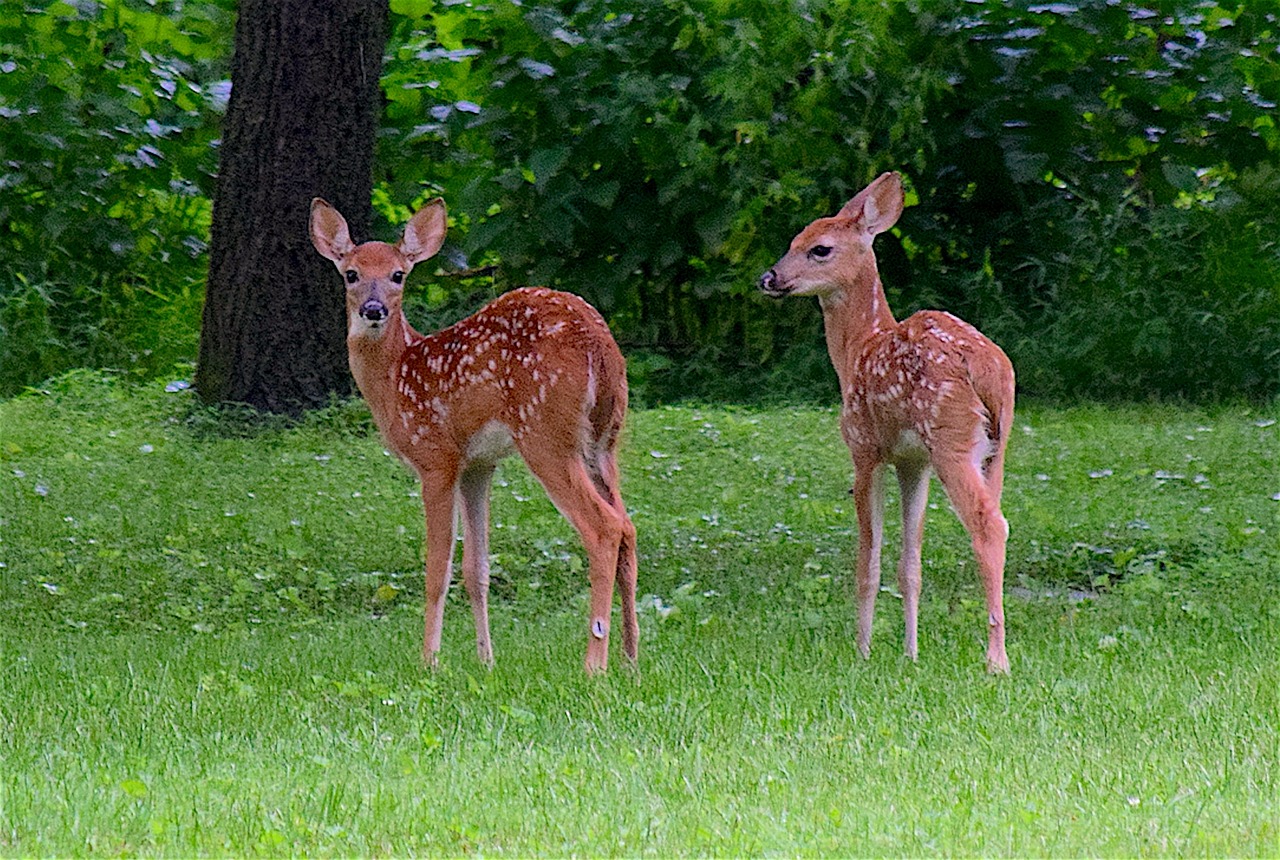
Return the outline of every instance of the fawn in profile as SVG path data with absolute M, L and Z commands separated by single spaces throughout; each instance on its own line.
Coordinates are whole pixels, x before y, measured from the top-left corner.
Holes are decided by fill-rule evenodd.
M 637 567 L 636 533 L 620 496 L 616 449 L 629 401 L 624 360 L 602 317 L 587 303 L 574 295 L 547 289 L 518 289 L 503 295 L 473 315 L 431 336 L 414 331 L 402 312 L 402 293 L 410 270 L 439 251 L 447 229 L 444 201 L 434 199 L 413 215 L 398 243 L 352 243 L 345 218 L 331 205 L 317 197 L 311 206 L 310 235 L 316 250 L 334 263 L 346 283 L 347 341 L 351 371 L 390 450 L 404 460 L 421 478 L 426 530 L 424 662 L 435 665 L 440 647 L 445 597 L 450 581 L 458 511 L 463 525 L 463 576 L 474 614 L 479 659 L 493 663 L 486 601 L 489 582 L 488 536 L 490 483 L 498 460 L 518 451 L 557 507 L 578 531 L 589 559 L 590 617 L 585 669 L 592 673 L 606 670 L 614 581 L 622 594 L 623 652 L 632 664 L 637 660 L 638 636 L 635 601 Z
M 905 614 L 905 651 L 910 660 L 917 658 L 917 619 L 921 581 L 921 546 L 930 472 L 935 470 L 971 539 L 986 597 L 988 624 L 987 670 L 993 673 L 1008 673 L 1002 595 L 1008 525 L 1000 509 L 1005 450 L 1013 418 L 1015 373 L 1005 353 L 972 326 L 947 313 L 922 310 L 899 323 L 888 307 L 872 247 L 874 236 L 891 228 L 904 208 L 903 186 L 899 174 L 886 172 L 850 200 L 835 216 L 815 220 L 794 238 L 787 253 L 759 280 L 761 291 L 770 296 L 817 296 L 821 305 L 829 354 L 839 379 L 842 397 L 841 429 L 855 468 L 854 494 L 858 520 L 857 591 L 859 652 L 869 657 L 875 599 L 879 589 L 883 514 L 882 472 L 886 463 L 894 465 L 902 497 L 903 543 L 898 573 Z

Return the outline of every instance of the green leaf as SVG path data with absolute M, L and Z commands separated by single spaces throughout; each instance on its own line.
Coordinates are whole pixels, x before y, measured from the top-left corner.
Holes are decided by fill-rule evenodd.
M 1195 191 L 1199 186 L 1199 180 L 1195 168 L 1186 165 L 1166 162 L 1162 166 L 1162 173 L 1171 186 L 1181 191 Z
M 390 7 L 391 14 L 404 16 L 413 19 L 423 19 L 437 6 L 437 0 L 391 0 Z
M 128 796 L 135 799 L 144 799 L 148 794 L 148 789 L 145 783 L 140 780 L 131 778 L 122 781 L 119 785 L 120 789 Z
M 570 149 L 567 145 L 533 151 L 527 166 L 534 178 L 529 180 L 534 182 L 539 191 L 544 190 L 547 184 L 564 165 L 570 154 Z

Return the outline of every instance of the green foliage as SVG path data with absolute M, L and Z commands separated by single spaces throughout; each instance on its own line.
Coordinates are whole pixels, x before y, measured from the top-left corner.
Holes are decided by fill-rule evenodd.
M 906 13 L 864 2 L 816 4 L 808 15 L 776 3 L 589 3 L 522 7 L 506 3 L 462 14 L 457 7 L 435 8 L 387 70 L 388 122 L 404 131 L 389 149 L 393 176 L 410 160 L 433 162 L 432 178 L 451 190 L 451 203 L 466 215 L 465 251 L 496 253 L 510 280 L 568 286 L 604 310 L 628 348 L 655 349 L 704 369 L 698 388 L 729 370 L 739 371 L 738 397 L 760 380 L 762 364 L 781 358 L 815 372 L 811 378 L 793 372 L 792 387 L 829 386 L 830 368 L 787 353 L 799 341 L 808 355 L 822 352 L 816 309 L 803 303 L 767 304 L 755 298 L 755 278 L 785 246 L 798 221 L 830 210 L 833 201 L 854 191 L 877 171 L 912 162 L 923 105 L 946 85 L 942 75 L 894 47 L 889 58 L 878 55 L 895 42 L 891 24 Z M 671 367 L 668 390 L 688 390 L 685 368 Z
M 930 118 L 939 152 L 916 178 L 922 205 L 909 212 L 904 230 L 922 250 L 910 276 L 934 290 L 927 300 L 967 312 L 1010 348 L 1025 388 L 1053 395 L 1120 397 L 1212 397 L 1228 390 L 1264 398 L 1280 391 L 1280 247 L 1274 238 L 1280 226 L 1274 207 L 1280 139 L 1272 117 L 1280 94 L 1280 22 L 1273 4 L 1243 4 L 1233 7 L 1167 2 L 1148 8 L 1132 4 L 1044 4 L 1017 11 L 997 3 L 976 4 L 945 26 L 961 28 L 968 38 L 952 91 Z
M 1271 112 L 1280 96 L 1280 24 L 1266 7 L 1213 8 L 1170 2 L 1155 10 L 1124 4 L 882 3 L 859 0 L 789 3 L 591 1 L 529 5 L 399 7 L 399 49 L 383 83 L 390 104 L 383 162 L 399 194 L 422 162 L 461 215 L 465 251 L 496 253 L 510 279 L 568 286 L 604 308 L 629 348 L 674 355 L 666 393 L 703 390 L 728 376 L 756 394 L 770 367 L 787 366 L 789 388 L 813 391 L 829 385 L 814 307 L 766 304 L 752 296 L 755 280 L 807 220 L 832 211 L 882 169 L 903 169 L 914 191 L 898 231 L 880 240 L 882 267 L 899 313 L 939 304 L 970 318 L 1008 345 L 1030 390 L 1059 395 L 1202 397 L 1226 390 L 1264 397 L 1276 393 L 1280 375 L 1266 372 L 1280 354 L 1280 262 L 1274 241 L 1274 163 L 1280 141 Z M 1207 353 L 1208 361 L 1171 363 L 1167 358 L 1188 341 Z M 1221 279 L 1227 270 L 1248 276 L 1247 286 Z
M 150 371 L 193 357 L 199 310 L 219 123 L 225 98 L 231 15 L 229 3 L 146 3 L 139 0 L 82 1 L 6 5 L 0 15 L 0 200 L 0 347 L 0 394 L 77 365 L 137 366 Z
M 622 447 L 623 489 L 639 530 L 641 671 L 583 677 L 587 585 L 580 546 L 533 478 L 516 460 L 502 464 L 493 489 L 493 628 L 497 667 L 478 665 L 465 589 L 456 582 L 448 599 L 440 671 L 422 671 L 421 508 L 410 473 L 384 454 L 359 401 L 229 434 L 184 394 L 80 372 L 0 405 L 0 854 L 19 855 L 697 855 L 1265 856 L 1276 843 L 1280 606 L 1273 595 L 1280 562 L 1280 427 L 1274 416 L 1241 407 L 1022 408 L 1016 420 L 1003 505 L 1012 527 L 1005 601 L 1013 676 L 984 677 L 985 617 L 967 538 L 936 486 L 927 518 L 919 664 L 903 661 L 901 604 L 892 587 L 899 503 L 889 480 L 886 558 L 870 661 L 856 656 L 850 578 L 854 529 L 848 465 L 832 409 L 661 408 L 634 412 Z
M 955 2 L 951 0 L 798 0 L 784 4 L 721 0 L 595 0 L 487 4 L 393 0 L 374 206 L 394 225 L 408 219 L 410 203 L 443 193 L 455 222 L 440 261 L 449 272 L 498 263 L 498 276 L 429 284 L 415 309 L 422 325 L 453 321 L 505 287 L 538 281 L 578 291 L 604 310 L 629 356 L 638 401 L 692 396 L 829 401 L 835 388 L 813 303 L 762 301 L 753 285 L 803 224 L 834 209 L 882 169 L 903 170 L 910 204 L 895 231 L 878 239 L 881 268 L 897 313 L 942 306 L 977 323 L 1011 352 L 1024 391 L 1055 397 L 1274 397 L 1280 387 L 1280 276 L 1276 104 L 1280 99 L 1280 24 L 1273 4 Z M 160 371 L 194 354 L 214 170 L 231 44 L 231 4 L 81 0 L 6 7 L 0 14 L 0 257 L 0 395 L 80 364 Z
M 1080 206 L 1072 216 L 1072 252 L 1030 256 L 1023 271 L 1043 291 L 1044 303 L 1023 331 L 1009 330 L 1005 340 L 1020 360 L 1020 384 L 1026 389 L 1059 396 L 1147 399 L 1174 396 L 1206 401 L 1243 394 L 1265 400 L 1280 390 L 1280 243 L 1276 241 L 1275 195 L 1280 192 L 1280 172 L 1267 166 L 1246 172 L 1232 191 L 1219 191 L 1220 203 L 1183 210 L 1165 206 L 1139 214 L 1118 206 L 1102 212 L 1095 206 Z M 1015 279 L 1007 277 L 1000 286 L 1009 293 L 1018 292 Z

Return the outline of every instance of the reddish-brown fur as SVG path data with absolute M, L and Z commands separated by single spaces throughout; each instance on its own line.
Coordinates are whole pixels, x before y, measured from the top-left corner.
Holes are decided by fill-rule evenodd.
M 1008 525 L 1000 510 L 1005 449 L 1013 417 L 1015 373 L 1004 351 L 970 325 L 947 313 L 924 310 L 898 323 L 888 307 L 872 247 L 873 236 L 890 228 L 903 210 L 901 177 L 887 172 L 848 202 L 835 217 L 815 220 L 794 239 L 787 254 L 761 278 L 761 288 L 770 295 L 817 295 L 822 307 L 829 353 L 840 380 L 843 405 L 840 425 L 855 466 L 854 494 L 860 528 L 857 566 L 858 646 L 864 657 L 869 654 L 874 603 L 879 586 L 883 511 L 882 470 L 893 463 L 903 498 L 903 547 L 898 570 L 906 620 L 905 649 L 911 660 L 917 657 L 917 619 L 921 577 L 921 545 L 930 471 L 936 471 L 972 541 L 986 597 L 988 612 L 987 670 L 1004 674 L 1009 668 L 1005 650 L 1002 588 Z
M 400 243 L 351 243 L 345 222 L 335 208 L 318 198 L 312 205 L 311 232 L 316 249 L 334 263 L 347 281 L 348 345 L 351 371 L 390 449 L 412 467 L 421 479 L 427 531 L 424 661 L 434 665 L 440 646 L 445 595 L 450 581 L 457 510 L 463 515 L 463 577 L 472 604 L 480 660 L 493 662 L 487 613 L 489 486 L 499 459 L 518 451 L 556 505 L 578 530 L 589 558 L 592 609 L 585 668 L 592 672 L 606 669 L 610 620 L 615 578 L 622 595 L 623 652 L 632 663 L 637 657 L 635 532 L 620 495 L 616 448 L 628 405 L 624 359 L 600 314 L 578 296 L 546 289 L 521 289 L 506 293 L 470 317 L 433 335 L 421 335 L 410 326 L 401 309 L 403 283 L 414 264 L 435 254 L 443 241 L 446 223 L 443 201 L 434 200 L 413 216 Z

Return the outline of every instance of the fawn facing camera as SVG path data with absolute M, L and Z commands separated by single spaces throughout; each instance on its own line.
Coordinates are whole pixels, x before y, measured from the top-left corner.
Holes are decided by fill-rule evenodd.
M 310 233 L 316 250 L 335 264 L 346 285 L 349 367 L 386 442 L 421 478 L 427 533 L 424 662 L 435 665 L 440 647 L 445 597 L 450 582 L 457 507 L 461 508 L 463 528 L 463 574 L 475 621 L 479 659 L 493 662 L 487 611 L 489 498 L 491 480 L 498 460 L 518 452 L 581 537 L 588 556 L 591 592 L 586 671 L 603 671 L 607 665 L 610 620 L 615 580 L 622 594 L 622 652 L 634 664 L 639 640 L 635 601 L 637 568 L 635 532 L 620 495 L 616 450 L 628 403 L 624 358 L 600 314 L 576 295 L 545 289 L 518 289 L 503 295 L 472 316 L 432 335 L 415 332 L 402 313 L 403 286 L 413 266 L 439 252 L 447 227 L 444 202 L 436 198 L 412 216 L 399 243 L 352 243 L 345 218 L 331 205 L 317 197 L 311 206 Z

